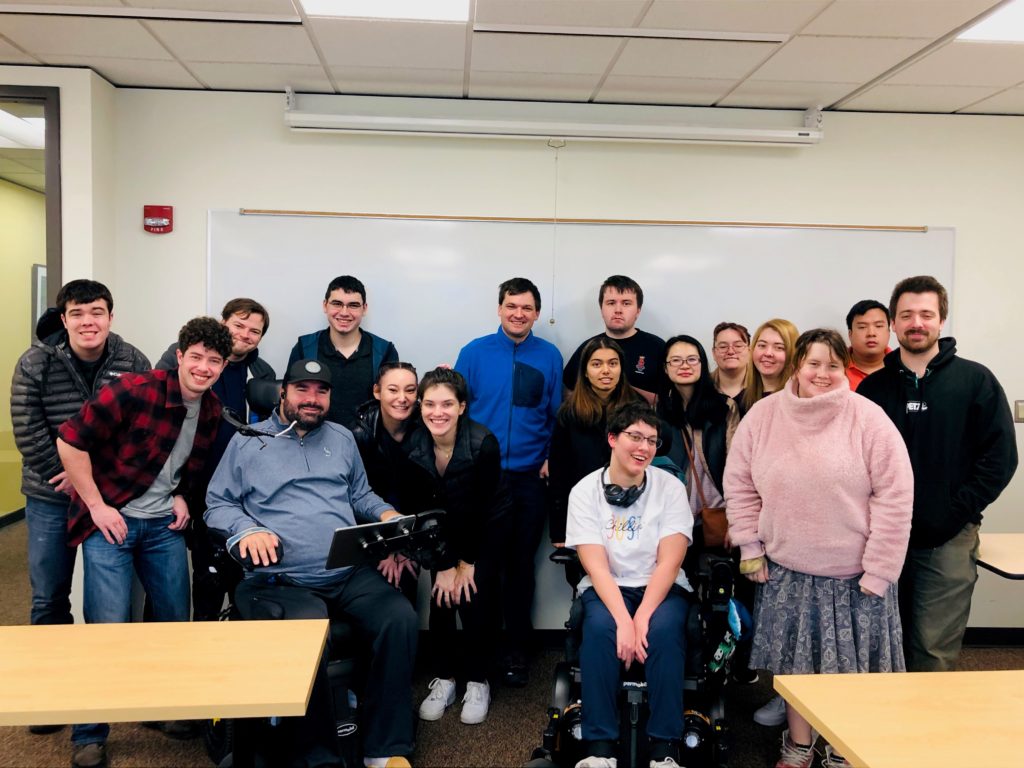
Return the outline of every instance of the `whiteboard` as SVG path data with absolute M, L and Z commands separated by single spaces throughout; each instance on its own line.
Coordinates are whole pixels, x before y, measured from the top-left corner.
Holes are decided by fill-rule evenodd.
M 600 285 L 608 275 L 625 274 L 640 282 L 646 298 L 638 326 L 664 338 L 684 332 L 696 337 L 710 350 L 712 328 L 720 321 L 741 322 L 751 330 L 772 316 L 790 319 L 801 330 L 824 325 L 845 332 L 845 313 L 858 300 L 872 297 L 887 304 L 894 283 L 909 275 L 932 274 L 953 293 L 954 230 L 930 227 L 927 231 L 855 230 L 768 227 L 547 223 L 263 215 L 240 214 L 238 210 L 214 210 L 209 213 L 208 310 L 215 317 L 228 299 L 246 295 L 266 305 L 272 326 L 259 349 L 280 375 L 298 335 L 327 327 L 321 306 L 327 284 L 337 275 L 352 274 L 366 284 L 368 312 L 362 327 L 394 342 L 402 359 L 414 363 L 421 373 L 441 363 L 453 363 L 465 342 L 497 330 L 498 284 L 515 275 L 529 278 L 541 289 L 542 311 L 534 332 L 558 346 L 566 360 L 581 341 L 603 330 L 597 298 Z
M 874 298 L 887 304 L 893 285 L 905 276 L 932 274 L 953 294 L 954 230 L 930 227 L 927 231 L 856 230 L 761 227 L 467 221 L 264 215 L 240 214 L 238 210 L 210 211 L 207 310 L 217 317 L 227 299 L 248 295 L 267 306 L 272 325 L 259 350 L 282 377 L 289 353 L 299 335 L 326 327 L 321 305 L 326 287 L 333 277 L 350 273 L 366 284 L 368 311 L 363 327 L 394 342 L 402 359 L 413 363 L 421 374 L 440 363 L 454 363 L 460 348 L 470 339 L 497 331 L 498 284 L 513 276 L 529 277 L 541 290 L 542 312 L 534 332 L 557 345 L 566 360 L 580 342 L 604 329 L 598 306 L 598 288 L 608 275 L 626 274 L 641 284 L 646 298 L 638 326 L 665 338 L 684 332 L 696 337 L 710 350 L 712 328 L 722 320 L 742 323 L 751 330 L 772 316 L 788 318 L 803 330 L 822 325 L 845 331 L 845 315 L 859 299 Z M 546 560 L 549 548 L 543 542 L 536 555 L 537 579 L 534 626 L 544 629 L 562 629 L 571 595 L 560 570 Z M 429 583 L 425 577 L 420 584 L 420 608 L 426 606 Z

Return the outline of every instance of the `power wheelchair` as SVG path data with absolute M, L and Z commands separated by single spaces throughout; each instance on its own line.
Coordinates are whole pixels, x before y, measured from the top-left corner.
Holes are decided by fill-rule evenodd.
M 730 623 L 730 602 L 733 596 L 735 573 L 731 558 L 715 554 L 691 552 L 683 566 L 694 589 L 687 624 L 685 679 L 681 682 L 684 692 L 685 720 L 680 739 L 682 764 L 690 768 L 728 768 L 730 744 L 724 693 L 728 678 L 729 661 L 738 638 L 735 613 Z M 569 617 L 566 622 L 565 659 L 556 665 L 547 722 L 540 746 L 535 749 L 525 768 L 571 768 L 586 755 L 581 733 L 583 707 L 579 655 L 582 632 L 583 605 L 576 588 L 584 573 L 574 550 L 558 549 L 550 555 L 549 560 L 566 568 L 566 577 L 573 589 L 573 599 Z M 647 765 L 647 686 L 642 665 L 637 664 L 622 673 L 619 694 L 620 730 L 617 759 L 618 768 L 639 768 Z
M 432 510 L 413 517 L 397 518 L 387 522 L 355 526 L 336 536 L 328 562 L 333 567 L 377 562 L 392 553 L 403 553 L 429 568 L 443 552 L 445 544 L 441 532 L 442 510 Z M 332 694 L 339 750 L 347 768 L 357 768 L 362 765 L 358 700 L 363 684 L 361 671 L 367 667 L 365 659 L 369 651 L 358 636 L 353 625 L 342 616 L 331 616 L 327 644 L 327 673 Z M 222 768 L 244 765 L 272 767 L 289 764 L 281 740 L 276 737 L 277 718 L 251 720 L 218 719 L 202 722 L 202 732 L 206 751 L 212 762 Z M 285 607 L 266 598 L 261 598 L 248 608 L 253 619 L 283 619 Z M 221 549 L 249 572 L 259 567 L 239 555 L 237 543 L 228 553 L 225 541 L 211 532 Z M 230 604 L 221 614 L 221 620 L 236 620 L 240 618 L 236 605 Z M 279 563 L 287 556 L 284 548 L 278 548 Z

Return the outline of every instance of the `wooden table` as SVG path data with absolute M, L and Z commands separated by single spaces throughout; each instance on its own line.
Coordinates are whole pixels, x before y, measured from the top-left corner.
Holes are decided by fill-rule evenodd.
M 908 768 L 916 765 L 931 768 L 975 768 L 1018 765 L 1021 761 L 1021 724 L 1024 720 L 1024 670 L 1004 671 L 819 675 L 776 675 L 774 688 L 844 756 L 857 768 Z
M 983 567 L 1005 578 L 1017 580 L 1024 580 L 1024 533 L 990 533 L 982 531 L 980 535 L 980 544 L 978 565 Z
M 0 725 L 13 725 L 256 717 L 304 715 L 318 662 L 327 638 L 327 620 L 154 623 L 0 627 Z

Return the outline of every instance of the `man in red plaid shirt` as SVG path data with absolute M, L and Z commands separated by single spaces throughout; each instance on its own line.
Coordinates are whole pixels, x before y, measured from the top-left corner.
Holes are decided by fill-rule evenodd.
M 190 520 L 183 494 L 202 467 L 219 425 L 221 404 L 212 390 L 233 348 L 230 333 L 219 321 L 204 316 L 190 321 L 179 332 L 178 370 L 127 374 L 100 390 L 77 414 L 62 425 L 57 442 L 59 455 L 75 492 L 72 498 L 69 540 L 82 545 L 84 564 L 84 615 L 87 623 L 121 623 L 130 621 L 132 576 L 134 570 L 148 594 L 156 621 L 187 621 L 189 617 L 189 586 L 186 548 L 182 532 Z M 74 725 L 72 765 L 83 767 L 106 766 L 107 724 Z

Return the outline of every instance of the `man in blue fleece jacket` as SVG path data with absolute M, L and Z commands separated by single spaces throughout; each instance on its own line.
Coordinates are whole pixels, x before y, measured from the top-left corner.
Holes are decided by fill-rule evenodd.
M 469 412 L 472 418 L 488 427 L 498 440 L 514 507 L 511 530 L 501 554 L 502 578 L 501 602 L 508 644 L 503 670 L 506 683 L 519 688 L 527 683 L 526 649 L 532 628 L 531 615 L 534 592 L 534 559 L 547 515 L 545 482 L 550 438 L 561 399 L 562 356 L 554 345 L 535 336 L 531 329 L 539 316 L 541 301 L 537 286 L 526 278 L 512 278 L 499 285 L 498 312 L 500 327 L 496 333 L 473 340 L 461 349 L 455 367 L 466 379 L 469 389 Z
M 414 748 L 411 684 L 418 628 L 415 612 L 407 600 L 370 564 L 327 571 L 325 567 L 334 529 L 363 523 L 387 520 L 399 514 L 371 491 L 353 436 L 345 427 L 324 420 L 330 404 L 331 372 L 319 361 L 305 358 L 288 367 L 278 412 L 254 427 L 262 436 L 234 436 L 210 483 L 205 518 L 207 525 L 228 537 L 229 548 L 238 543 L 240 554 L 261 566 L 247 575 L 235 592 L 236 605 L 244 618 L 252 618 L 253 606 L 263 599 L 282 605 L 286 619 L 324 618 L 342 612 L 374 649 L 362 702 L 365 713 L 363 743 L 367 766 L 409 766 L 405 758 Z M 306 715 L 292 723 L 292 764 L 307 766 L 342 766 L 336 740 L 332 697 L 326 671 L 326 659 L 322 656 Z

